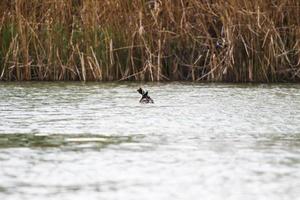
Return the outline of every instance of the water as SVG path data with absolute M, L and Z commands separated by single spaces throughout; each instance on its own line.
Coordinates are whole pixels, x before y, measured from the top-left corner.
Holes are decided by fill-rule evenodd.
M 300 199 L 300 85 L 293 84 L 259 85 L 166 83 L 153 84 L 117 83 L 0 83 L 0 200 L 46 200 L 109 199 L 149 200 L 182 199 L 186 200 L 199 199 L 257 199 Z M 140 96 L 135 90 L 141 85 L 148 89 L 150 95 L 156 102 L 152 105 L 142 105 L 138 103 Z

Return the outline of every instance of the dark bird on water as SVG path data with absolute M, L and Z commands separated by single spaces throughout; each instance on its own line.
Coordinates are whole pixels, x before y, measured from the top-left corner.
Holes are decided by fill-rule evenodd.
M 141 88 L 140 88 L 137 90 L 142 96 L 139 102 L 142 103 L 154 103 L 154 102 L 148 94 L 148 91 L 145 91 Z

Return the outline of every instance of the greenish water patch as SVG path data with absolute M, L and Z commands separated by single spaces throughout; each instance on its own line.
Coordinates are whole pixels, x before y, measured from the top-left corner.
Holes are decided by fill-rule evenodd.
M 0 193 L 2 193 L 6 192 L 6 189 L 0 186 Z
M 78 148 L 103 148 L 109 145 L 134 142 L 133 137 L 131 136 L 109 136 L 86 134 L 28 134 L 0 134 L 0 149 L 7 148 L 20 148 L 24 147 L 31 148 L 73 148 L 71 147 Z

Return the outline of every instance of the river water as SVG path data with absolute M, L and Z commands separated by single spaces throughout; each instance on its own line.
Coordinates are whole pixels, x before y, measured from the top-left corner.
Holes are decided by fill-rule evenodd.
M 283 199 L 300 200 L 300 84 L 276 84 L 272 85 L 262 84 L 216 84 L 162 83 L 146 84 L 138 83 L 32 83 L 0 83 L 0 200 L 90 200 L 99 199 L 116 200 L 120 199 L 137 200 L 172 200 L 181 199 L 185 200 L 202 199 L 216 200 L 233 199 L 279 200 Z M 139 104 L 140 95 L 135 91 L 141 86 L 147 89 L 156 104 Z

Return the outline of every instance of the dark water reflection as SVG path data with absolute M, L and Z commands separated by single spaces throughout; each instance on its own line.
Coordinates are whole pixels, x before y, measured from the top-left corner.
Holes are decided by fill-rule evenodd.
M 169 83 L 149 84 L 123 83 L 35 83 L 0 83 L 0 199 L 10 200 L 25 199 L 35 200 L 54 199 L 186 199 L 296 199 L 300 197 L 300 85 L 294 84 L 254 85 Z M 140 96 L 135 90 L 142 85 L 150 90 L 150 95 L 156 102 L 152 105 L 142 105 L 138 103 Z
M 68 134 L 64 135 L 60 134 L 61 135 L 53 134 L 32 134 L 26 133 L 28 134 L 0 134 L 0 148 L 21 148 L 25 147 L 30 148 L 62 148 L 66 149 L 67 148 L 77 150 L 81 147 L 87 148 L 98 149 L 106 147 L 107 145 L 118 144 L 125 142 L 129 143 L 133 141 L 134 136 L 129 136 L 127 137 L 123 136 L 117 137 L 119 136 L 102 136 L 98 134 L 97 135 L 85 134 Z

